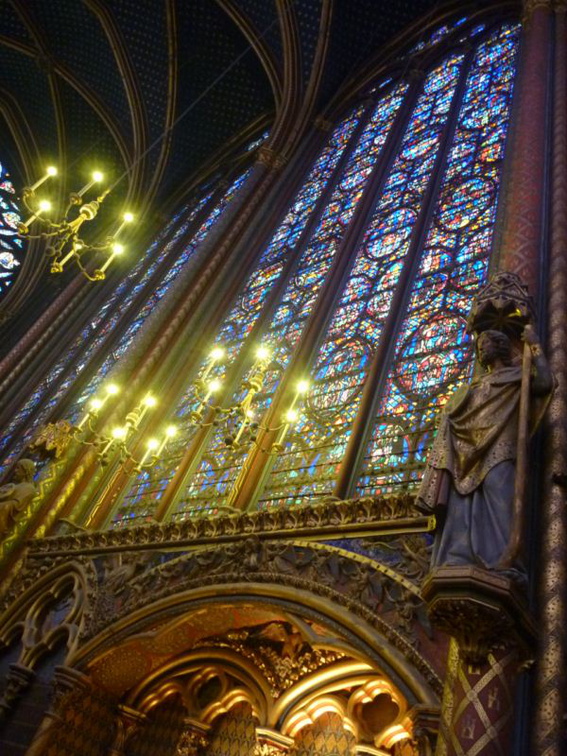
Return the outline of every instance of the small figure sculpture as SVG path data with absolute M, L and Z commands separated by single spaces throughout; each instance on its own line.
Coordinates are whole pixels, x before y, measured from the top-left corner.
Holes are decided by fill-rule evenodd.
M 512 344 L 508 336 L 500 330 L 483 330 L 477 338 L 476 347 L 478 359 L 484 371 L 468 385 L 460 387 L 445 406 L 418 496 L 418 506 L 437 514 L 439 522 L 432 557 L 432 566 L 453 565 L 474 565 L 489 570 L 501 570 L 505 575 L 522 583 L 525 579 L 524 571 L 515 553 L 511 564 L 503 564 L 502 560 L 509 547 L 515 514 L 514 509 L 516 466 L 518 444 L 522 366 L 514 364 Z M 553 379 L 533 326 L 528 324 L 523 327 L 522 339 L 529 348 L 527 381 L 529 385 L 529 431 L 533 432 L 545 409 L 553 387 Z
M 14 524 L 23 514 L 38 492 L 33 479 L 35 472 L 35 463 L 29 459 L 21 459 L 14 465 L 13 481 L 0 488 L 0 539 L 6 538 Z

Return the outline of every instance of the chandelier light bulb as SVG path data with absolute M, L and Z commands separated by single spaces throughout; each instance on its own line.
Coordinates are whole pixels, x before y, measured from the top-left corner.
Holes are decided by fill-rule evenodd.
M 307 393 L 310 387 L 309 381 L 305 380 L 300 380 L 297 385 L 297 390 L 299 394 L 303 394 Z
M 256 354 L 257 358 L 261 360 L 266 360 L 270 355 L 270 351 L 266 346 L 262 345 L 258 347 Z
M 112 251 L 113 255 L 121 255 L 124 251 L 124 247 L 122 244 L 118 243 L 114 243 L 112 247 Z
M 130 212 L 125 212 L 123 216 L 123 220 L 127 223 L 130 223 L 134 221 L 134 215 Z
M 156 398 L 151 395 L 147 395 L 144 400 L 144 402 L 145 406 L 150 408 L 156 406 L 157 402 Z
M 289 409 L 286 414 L 286 420 L 289 424 L 290 423 L 296 422 L 299 416 L 297 411 L 294 409 Z
M 96 411 L 100 409 L 103 405 L 103 401 L 97 398 L 94 398 L 90 403 L 91 408 Z
M 56 167 L 54 166 L 49 166 L 47 169 L 47 175 L 52 176 L 56 176 L 58 172 Z
M 112 430 L 112 436 L 116 439 L 120 440 L 125 438 L 126 437 L 127 429 L 123 427 L 117 427 Z
M 156 450 L 159 446 L 159 442 L 156 438 L 152 438 L 147 441 L 147 448 L 150 450 Z
M 104 177 L 101 171 L 94 171 L 92 175 L 92 177 L 93 181 L 98 183 L 102 182 Z
M 170 438 L 176 435 L 177 433 L 177 427 L 173 425 L 171 425 L 166 428 L 166 432 L 165 432 L 167 437 Z
M 213 361 L 218 361 L 224 358 L 225 354 L 225 350 L 221 347 L 219 346 L 215 346 L 211 352 L 210 356 Z
M 221 381 L 218 379 L 213 379 L 209 384 L 208 388 L 210 392 L 215 392 L 219 390 L 221 386 Z
M 39 210 L 42 212 L 48 212 L 50 211 L 52 206 L 50 201 L 45 199 L 39 202 Z
M 111 395 L 115 395 L 119 393 L 119 389 L 118 385 L 114 383 L 111 383 L 106 386 L 106 390 L 107 394 Z

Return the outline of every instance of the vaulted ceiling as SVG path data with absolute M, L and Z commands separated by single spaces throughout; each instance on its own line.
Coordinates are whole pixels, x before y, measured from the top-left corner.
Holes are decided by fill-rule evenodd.
M 138 204 L 143 200 L 165 201 L 171 192 L 192 179 L 200 168 L 219 159 L 225 145 L 256 134 L 290 103 L 308 100 L 309 117 L 321 110 L 362 62 L 439 3 L 428 0 L 165 0 L 0 0 L 0 106 L 10 128 L 0 145 L 16 176 L 27 182 L 38 176 L 47 161 L 63 166 L 74 188 L 96 163 L 114 180 L 122 178 L 115 191 Z

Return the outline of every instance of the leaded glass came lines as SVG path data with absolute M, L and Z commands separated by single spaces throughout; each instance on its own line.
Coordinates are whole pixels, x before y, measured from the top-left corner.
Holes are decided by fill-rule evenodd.
M 21 262 L 23 247 L 23 240 L 17 236 L 17 224 L 22 221 L 20 210 L 15 197 L 15 190 L 4 165 L 0 162 L 0 299 L 6 294 L 16 278 Z
M 439 410 L 458 383 L 467 379 L 472 363 L 472 346 L 464 330 L 471 296 L 484 281 L 487 271 L 512 93 L 518 38 L 517 27 L 505 27 L 478 48 L 469 79 L 439 199 L 421 258 L 419 270 L 410 295 L 407 312 L 397 338 L 394 361 L 388 373 L 365 462 L 364 472 L 358 488 L 359 494 L 378 494 L 417 482 L 429 447 Z
M 330 270 L 348 225 L 361 198 L 367 181 L 377 163 L 407 87 L 402 83 L 381 100 L 364 129 L 315 231 L 304 249 L 293 274 L 263 338 L 263 342 L 270 345 L 273 355 L 273 361 L 262 392 L 262 399 L 255 409 L 259 417 L 266 410 L 298 343 L 322 286 Z M 214 438 L 178 507 L 179 517 L 187 506 L 199 508 L 212 501 L 218 504 L 224 502 L 247 454 L 226 449 L 223 442 L 223 434 L 219 432 Z
M 359 106 L 336 128 L 312 168 L 303 187 L 255 267 L 215 340 L 225 348 L 229 359 L 233 359 L 242 346 L 257 320 L 271 291 L 278 281 L 288 260 L 294 253 L 299 239 L 330 177 L 346 147 L 365 108 Z M 127 496 L 116 519 L 116 523 L 135 516 L 143 516 L 154 509 L 156 500 L 165 488 L 194 430 L 188 423 L 190 413 L 196 409 L 195 397 L 191 388 L 182 399 L 176 413 L 176 418 L 183 426 L 179 442 L 170 444 L 167 455 L 151 473 L 142 473 Z M 212 372 L 211 378 L 219 373 L 220 369 Z
M 314 385 L 307 399 L 306 412 L 298 423 L 286 449 L 278 457 L 262 499 L 265 506 L 289 502 L 300 503 L 304 497 L 332 492 L 337 468 L 341 461 L 352 423 L 358 408 L 368 362 L 378 343 L 410 242 L 439 148 L 441 138 L 454 95 L 463 58 L 456 54 L 429 74 L 410 120 L 398 154 L 357 254 L 351 275 L 332 320 L 312 373 Z

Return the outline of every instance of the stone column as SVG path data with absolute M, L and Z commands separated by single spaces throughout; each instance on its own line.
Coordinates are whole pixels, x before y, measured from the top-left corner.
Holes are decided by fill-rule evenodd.
M 548 317 L 548 357 L 557 383 L 545 421 L 544 465 L 541 508 L 542 516 L 541 532 L 542 536 L 541 555 L 538 561 L 540 576 L 538 590 L 540 643 L 538 652 L 533 753 L 539 756 L 558 756 L 567 752 L 567 747 L 564 718 L 567 705 L 567 641 L 566 637 L 567 615 L 565 588 L 567 577 L 567 306 L 567 45 L 566 1 L 556 0 L 555 5 L 554 88 L 554 108 L 552 120 L 551 211 L 551 228 L 547 299 Z
M 72 668 L 64 667 L 56 667 L 53 679 L 53 695 L 51 704 L 42 721 L 25 756 L 44 756 L 52 740 L 55 730 L 60 727 L 63 721 L 60 713 L 69 694 L 79 691 L 87 691 L 90 687 L 90 679 L 82 673 Z
M 115 722 L 115 736 L 112 744 L 108 752 L 108 756 L 124 756 L 127 743 L 134 733 L 147 721 L 147 717 L 142 713 L 123 704 L 118 706 L 118 711 Z
M 0 724 L 7 719 L 19 700 L 31 684 L 35 676 L 35 672 L 31 669 L 18 663 L 15 663 L 10 665 L 3 693 L 0 699 Z
M 546 127 L 549 95 L 548 88 L 550 77 L 550 51 L 552 44 L 551 0 L 524 0 L 524 7 L 522 44 L 511 129 L 506 150 L 508 161 L 503 188 L 503 206 L 502 223 L 498 247 L 500 253 L 498 269 L 518 274 L 528 286 L 534 296 L 538 289 L 538 276 L 544 214 L 546 158 L 548 148 Z

